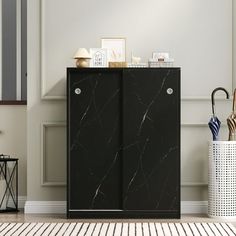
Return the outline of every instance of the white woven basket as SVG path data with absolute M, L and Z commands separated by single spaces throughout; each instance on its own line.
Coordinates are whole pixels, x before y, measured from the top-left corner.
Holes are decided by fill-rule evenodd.
M 209 144 L 209 162 L 208 169 L 209 167 L 208 176 L 208 213 L 209 217 L 218 218 L 222 218 L 227 219 L 236 218 L 236 141 L 210 141 Z

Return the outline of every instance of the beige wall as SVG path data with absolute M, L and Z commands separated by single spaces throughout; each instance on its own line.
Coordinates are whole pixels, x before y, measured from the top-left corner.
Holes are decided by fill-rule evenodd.
M 27 121 L 26 112 L 26 106 L 13 106 L 15 105 L 7 106 L 4 105 L 0 107 L 0 153 L 12 155 L 10 156 L 14 157 L 19 158 L 19 169 L 18 167 L 19 172 L 18 177 L 19 175 L 19 196 L 26 196 L 27 194 L 26 178 L 27 155 L 26 140 L 27 142 L 26 133 L 26 125 Z
M 67 66 L 74 66 L 72 56 L 78 47 L 100 47 L 100 37 L 123 36 L 127 38 L 127 58 L 130 59 L 131 51 L 145 61 L 151 56 L 152 50 L 169 51 L 176 61 L 176 66 L 182 66 L 182 150 L 181 161 L 182 183 L 182 200 L 207 200 L 207 141 L 211 139 L 207 124 L 211 113 L 210 94 L 215 87 L 222 86 L 232 92 L 235 79 L 232 75 L 233 71 L 232 66 L 232 0 L 178 0 L 150 0 L 146 1 L 136 0 L 105 1 L 87 0 L 28 0 L 28 58 L 28 104 L 27 108 L 28 146 L 27 153 L 28 157 L 27 174 L 28 201 L 42 201 L 65 200 L 66 191 L 64 186 L 66 168 L 65 163 L 65 128 L 64 123 L 66 119 L 65 86 L 65 71 Z M 229 113 L 232 105 L 220 98 L 217 102 L 217 113 L 223 121 Z M 227 134 L 225 125 L 222 129 L 222 138 L 226 140 Z M 56 168 L 60 168 L 60 172 L 54 172 Z

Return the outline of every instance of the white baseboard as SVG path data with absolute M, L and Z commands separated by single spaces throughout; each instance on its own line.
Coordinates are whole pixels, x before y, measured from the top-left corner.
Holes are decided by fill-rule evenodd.
M 26 196 L 18 196 L 18 209 L 24 209 L 27 198 Z M 14 206 L 12 199 L 9 199 L 9 203 L 8 201 L 9 206 L 15 207 Z
M 24 212 L 27 214 L 65 214 L 66 212 L 66 201 L 26 201 Z
M 24 209 L 27 198 L 26 196 L 19 196 L 18 199 L 18 208 L 20 209 Z
M 208 206 L 208 202 L 206 201 L 181 201 L 181 214 L 207 214 Z
M 65 214 L 66 212 L 66 201 L 26 201 L 25 208 L 25 213 L 28 214 Z M 207 212 L 207 201 L 182 201 L 181 204 L 181 214 L 206 214 Z

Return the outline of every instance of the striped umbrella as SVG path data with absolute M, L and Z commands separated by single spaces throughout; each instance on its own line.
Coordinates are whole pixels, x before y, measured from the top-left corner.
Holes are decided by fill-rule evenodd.
M 235 109 L 236 103 L 236 88 L 234 91 L 233 102 L 233 106 L 231 115 L 227 118 L 227 123 L 229 131 L 229 136 L 228 140 L 231 141 L 235 141 L 236 139 L 236 107 Z
M 219 87 L 215 89 L 214 89 L 211 95 L 212 107 L 212 111 L 213 115 L 208 124 L 209 127 L 212 133 L 213 139 L 213 141 L 217 141 L 219 138 L 219 132 L 221 123 L 220 121 L 215 114 L 215 101 L 214 96 L 217 91 L 221 90 L 225 92 L 226 94 L 226 98 L 229 99 L 229 94 L 226 89 L 222 88 L 223 87 Z

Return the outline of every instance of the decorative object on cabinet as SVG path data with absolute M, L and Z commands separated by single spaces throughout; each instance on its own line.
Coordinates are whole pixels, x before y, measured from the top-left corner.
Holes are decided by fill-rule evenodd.
M 128 62 L 127 67 L 134 68 L 144 68 L 148 67 L 148 64 L 146 63 L 139 63 L 137 64 L 129 63 Z
M 124 38 L 102 38 L 101 41 L 101 46 L 102 48 L 106 48 L 108 51 L 108 62 L 125 62 L 126 60 L 126 39 Z
M 208 125 L 212 133 L 213 139 L 213 141 L 215 141 L 219 140 L 219 132 L 221 123 L 217 116 L 215 114 L 215 100 L 214 96 L 217 91 L 222 91 L 226 93 L 226 98 L 229 99 L 229 95 L 228 91 L 225 88 L 219 87 L 212 91 L 211 97 L 212 109 L 212 116 L 209 122 L 208 121 Z
M 0 157 L 0 212 L 14 212 L 18 211 L 18 159 L 16 158 L 10 158 L 10 156 L 1 154 Z
M 79 67 L 89 67 L 89 60 L 91 59 L 91 55 L 88 52 L 86 48 L 79 48 L 74 56 L 74 59 L 76 59 L 76 66 Z
M 141 57 L 139 57 L 133 56 L 133 53 L 131 53 L 131 63 L 128 63 L 127 66 L 131 68 L 141 68 L 149 66 L 146 64 L 148 63 L 141 63 Z
M 122 68 L 127 67 L 128 63 L 126 62 L 110 62 L 108 63 L 110 68 Z
M 80 217 L 85 218 L 179 218 L 180 214 L 180 68 L 89 68 L 85 69 L 67 68 L 67 176 L 67 217 L 72 218 Z M 172 93 L 168 92 L 171 87 Z
M 107 49 L 103 48 L 90 48 L 90 52 L 91 58 L 90 63 L 90 67 L 108 67 L 107 54 Z
M 153 52 L 152 57 L 154 59 L 158 60 L 159 61 L 163 61 L 163 62 L 167 59 L 169 59 L 169 53 L 165 53 L 161 52 L 163 53 L 157 52 Z
M 131 57 L 131 63 L 134 64 L 139 64 L 141 61 L 141 57 L 134 56 L 132 52 Z
M 236 141 L 236 106 L 235 108 L 236 104 L 236 89 L 234 90 L 233 101 L 233 106 L 231 115 L 227 118 L 227 123 L 229 131 L 229 136 L 228 141 Z
M 174 60 L 173 58 L 169 58 L 169 53 L 165 53 L 153 52 L 152 56 L 153 57 L 149 59 L 149 67 L 173 67 Z

